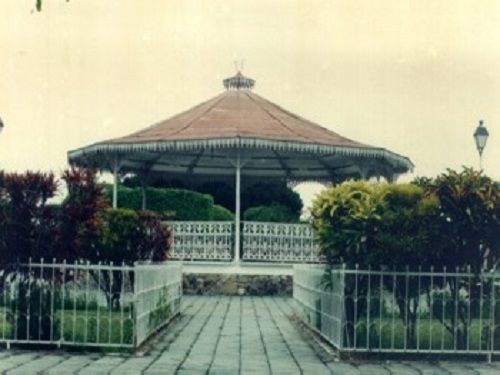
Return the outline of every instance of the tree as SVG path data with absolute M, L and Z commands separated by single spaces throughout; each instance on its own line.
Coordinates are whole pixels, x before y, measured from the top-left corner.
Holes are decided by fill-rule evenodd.
M 438 230 L 435 226 L 434 219 L 439 207 L 437 196 L 413 184 L 385 184 L 378 187 L 383 198 L 380 222 L 375 241 L 376 246 L 373 250 L 380 258 L 380 266 L 395 270 L 409 269 L 410 265 L 415 272 L 420 269 L 429 270 L 435 260 L 432 251 Z M 421 295 L 429 291 L 430 286 L 430 278 L 420 278 L 413 276 L 403 276 L 398 278 L 384 278 L 382 282 L 384 286 L 389 292 L 393 293 L 400 312 L 400 317 L 405 323 L 407 341 L 410 347 L 415 347 L 416 343 L 417 316 Z
M 17 292 L 16 299 L 9 299 L 14 304 L 12 311 L 18 311 L 18 318 L 7 312 L 5 317 L 18 332 L 17 338 L 26 339 L 34 338 L 34 333 L 38 332 L 40 338 L 44 339 L 48 338 L 49 329 L 46 319 L 41 323 L 36 319 L 27 319 L 31 298 L 41 303 L 39 310 L 47 311 L 46 299 L 39 298 L 41 288 L 40 284 L 32 285 L 32 276 L 28 274 L 26 267 L 17 267 L 18 263 L 26 263 L 30 257 L 49 257 L 53 255 L 56 223 L 54 219 L 54 213 L 47 201 L 54 196 L 58 186 L 53 173 L 27 172 L 22 174 L 14 173 L 6 174 L 0 171 L 0 289 L 5 291 L 13 285 L 17 285 Z M 50 296 L 48 291 L 46 295 L 50 301 Z
M 91 259 L 108 263 L 133 265 L 134 262 L 144 260 L 160 262 L 167 260 L 172 238 L 171 231 L 161 224 L 160 217 L 150 212 L 124 209 L 107 209 L 103 214 L 103 228 L 99 243 L 93 254 L 89 254 Z M 119 271 L 101 272 L 100 276 L 93 274 L 94 278 L 102 280 L 101 289 L 106 296 L 110 306 L 119 307 L 123 274 Z M 129 276 L 133 283 L 133 272 Z
M 450 170 L 438 176 L 435 180 L 427 181 L 417 181 L 430 192 L 436 195 L 439 200 L 439 211 L 434 218 L 438 231 L 439 236 L 436 240 L 435 246 L 440 249 L 438 256 L 434 260 L 436 266 L 446 266 L 452 269 L 466 270 L 469 265 L 475 274 L 479 274 L 483 269 L 497 269 L 500 258 L 500 185 L 481 173 L 470 168 L 465 168 L 460 172 Z
M 481 286 L 488 291 L 492 289 L 487 284 L 494 279 L 483 280 L 480 284 L 481 272 L 497 269 L 499 264 L 500 254 L 500 185 L 481 173 L 470 168 L 464 168 L 459 172 L 450 169 L 433 180 L 420 180 L 416 182 L 439 198 L 439 210 L 433 217 L 432 221 L 436 229 L 436 234 L 428 253 L 432 258 L 435 266 L 440 268 L 445 267 L 452 271 L 472 271 L 476 280 L 467 282 L 463 278 L 453 277 L 447 278 L 446 284 L 442 286 L 439 296 L 443 305 L 441 311 L 454 310 L 448 312 L 449 319 L 442 313 L 436 315 L 450 333 L 456 335 L 457 341 L 457 348 L 462 349 L 466 348 L 469 333 L 469 322 L 470 314 L 478 316 L 479 311 L 469 311 L 467 300 L 477 300 L 481 299 Z M 496 298 L 494 294 L 488 298 Z
M 365 182 L 356 181 L 344 183 L 320 194 L 314 203 L 312 212 L 314 224 L 322 252 L 332 266 L 339 263 L 344 263 L 350 268 L 360 265 L 362 269 L 404 270 L 408 265 L 432 265 L 429 247 L 433 231 L 432 215 L 437 211 L 438 203 L 436 196 L 413 184 L 385 184 L 375 185 Z M 352 323 L 359 317 L 370 312 L 365 298 L 357 299 L 356 295 L 367 296 L 369 289 L 372 294 L 382 295 L 385 289 L 394 294 L 399 308 L 400 316 L 406 323 L 406 336 L 410 346 L 414 344 L 418 309 L 421 294 L 430 286 L 425 283 L 418 284 L 418 278 L 407 278 L 402 282 L 397 282 L 392 278 L 384 278 L 380 275 L 374 276 L 371 281 L 366 273 L 362 272 L 349 277 L 355 277 L 354 283 L 347 279 L 345 294 L 354 298 L 346 298 L 345 304 L 347 320 Z M 348 336 L 352 341 L 354 333 L 354 325 L 348 324 Z
M 68 194 L 63 202 L 59 211 L 58 230 L 58 250 L 57 258 L 60 260 L 64 259 L 70 261 L 85 259 L 96 260 L 88 256 L 95 253 L 102 231 L 103 224 L 101 213 L 109 206 L 103 194 L 103 186 L 97 182 L 96 173 L 94 170 L 72 167 L 63 172 L 62 178 L 67 187 Z
M 1 222 L 0 231 L 0 264 L 3 268 L 18 261 L 27 262 L 29 257 L 49 257 L 53 255 L 53 238 L 55 231 L 54 213 L 47 201 L 55 196 L 58 184 L 53 174 L 29 171 L 23 174 L 15 173 L 0 173 L 0 218 Z
M 117 264 L 125 263 L 131 265 L 136 261 L 146 260 L 157 261 L 163 261 L 167 259 L 172 237 L 171 233 L 165 226 L 161 224 L 160 217 L 153 213 L 145 211 L 137 211 L 126 209 L 107 209 L 103 214 L 103 231 L 95 254 L 91 255 L 92 258 L 106 263 L 113 262 Z

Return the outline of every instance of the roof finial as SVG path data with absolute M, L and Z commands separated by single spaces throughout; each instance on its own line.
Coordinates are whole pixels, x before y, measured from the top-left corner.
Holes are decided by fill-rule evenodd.
M 236 60 L 233 62 L 235 67 L 236 72 L 242 72 L 244 68 L 244 64 L 245 60 L 243 59 L 241 59 L 238 65 L 238 61 Z
M 236 74 L 234 76 L 227 78 L 223 80 L 223 84 L 226 90 L 240 90 L 244 89 L 249 90 L 253 88 L 255 84 L 255 80 L 244 76 L 241 72 L 243 70 L 245 59 L 241 59 L 238 65 L 238 61 L 233 61 L 236 70 Z

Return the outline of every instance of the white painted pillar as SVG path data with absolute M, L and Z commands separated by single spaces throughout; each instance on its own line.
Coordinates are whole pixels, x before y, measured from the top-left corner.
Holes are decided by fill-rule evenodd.
M 235 206 L 235 241 L 234 262 L 239 264 L 240 258 L 240 228 L 241 206 L 241 199 L 240 195 L 241 185 L 241 165 L 240 156 L 238 152 L 236 164 L 235 198 L 236 205 Z
M 146 187 L 144 182 L 141 187 L 142 195 L 142 210 L 146 210 L 147 208 L 147 200 Z
M 145 173 L 139 173 L 139 176 L 138 174 L 141 183 L 142 203 L 142 210 L 146 210 L 147 208 L 147 190 L 146 192 L 147 184 L 147 174 Z
M 113 203 L 112 201 L 113 208 L 117 208 L 118 198 L 118 182 L 119 178 L 118 174 L 119 172 L 119 168 L 118 161 L 115 159 L 113 167 Z

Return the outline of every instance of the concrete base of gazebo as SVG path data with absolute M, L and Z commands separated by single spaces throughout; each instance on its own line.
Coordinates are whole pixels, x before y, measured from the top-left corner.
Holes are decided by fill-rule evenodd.
M 262 262 L 236 262 L 232 261 L 228 262 L 188 261 L 183 261 L 183 274 L 225 274 L 248 275 L 258 275 L 281 276 L 289 276 L 293 275 L 293 264 Z

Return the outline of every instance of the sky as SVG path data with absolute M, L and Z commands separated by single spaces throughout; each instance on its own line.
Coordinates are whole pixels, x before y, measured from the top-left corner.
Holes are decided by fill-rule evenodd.
M 490 134 L 484 154 L 484 171 L 491 176 L 500 180 L 500 1 L 436 0 L 409 1 L 401 0 L 285 0 L 216 0 L 204 1 L 182 0 L 45 0 L 42 13 L 34 12 L 35 0 L 0 0 L 0 117 L 6 125 L 0 139 L 0 169 L 11 171 L 40 170 L 60 172 L 67 166 L 66 151 L 102 140 L 128 134 L 185 110 L 223 91 L 221 80 L 235 73 L 234 60 L 245 60 L 243 73 L 257 80 L 255 92 L 289 110 L 352 139 L 391 150 L 409 157 L 416 166 L 414 173 L 400 179 L 405 182 L 416 176 L 434 176 L 449 168 L 459 169 L 463 165 L 478 167 L 478 155 L 472 135 L 479 120 L 484 120 Z M 307 205 L 319 188 L 316 184 L 298 187 Z

